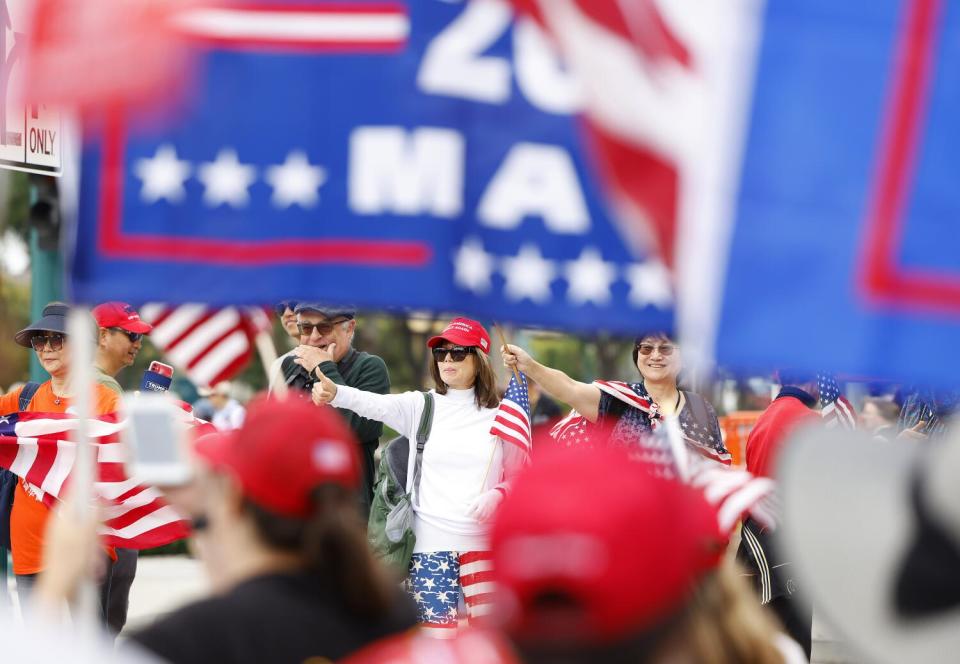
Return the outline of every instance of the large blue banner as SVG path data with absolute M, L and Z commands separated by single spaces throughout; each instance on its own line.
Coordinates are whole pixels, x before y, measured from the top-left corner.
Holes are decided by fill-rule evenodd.
M 826 0 L 771 0 L 768 4 L 717 344 L 719 362 L 735 367 L 764 370 L 779 366 L 829 368 L 849 375 L 906 379 L 936 384 L 956 384 L 960 335 L 960 194 L 960 129 L 956 121 L 960 107 L 960 6 L 936 0 L 875 0 L 837 3 Z
M 120 115 L 110 118 L 84 152 L 77 242 L 71 267 L 73 298 L 85 302 L 105 300 L 265 304 L 290 297 L 350 301 L 363 308 L 402 308 L 462 312 L 523 324 L 625 332 L 672 325 L 670 281 L 662 265 L 631 252 L 611 222 L 577 128 L 579 90 L 530 21 L 515 24 L 507 2 L 461 3 L 413 0 L 406 4 L 240 3 L 232 9 L 193 16 L 189 28 L 195 33 L 195 77 L 185 110 L 175 120 L 145 125 Z M 332 15 L 340 23 L 333 42 L 324 30 Z

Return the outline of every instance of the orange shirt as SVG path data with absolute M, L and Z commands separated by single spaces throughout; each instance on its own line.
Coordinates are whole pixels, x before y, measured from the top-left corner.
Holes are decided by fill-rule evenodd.
M 14 573 L 20 575 L 41 572 L 43 544 L 47 520 L 49 516 L 49 508 L 25 489 L 22 479 L 16 486 L 11 516 L 10 530 Z M 40 386 L 27 409 L 30 412 L 64 413 L 70 404 L 68 399 L 57 399 L 53 392 L 51 382 L 47 381 Z M 102 385 L 97 384 L 94 395 L 93 412 L 97 415 L 112 413 L 119 409 L 120 403 L 118 395 Z M 19 410 L 19 400 L 21 388 L 0 397 L 0 415 L 15 413 Z

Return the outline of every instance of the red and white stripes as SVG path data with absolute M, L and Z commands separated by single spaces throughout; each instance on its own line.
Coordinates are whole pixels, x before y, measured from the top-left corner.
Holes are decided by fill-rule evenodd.
M 119 440 L 119 432 L 126 425 L 113 414 L 88 420 L 88 431 L 95 454 L 98 480 L 94 485 L 94 492 L 104 506 L 104 520 L 99 530 L 105 544 L 137 549 L 152 548 L 185 537 L 188 533 L 187 525 L 183 518 L 166 503 L 158 490 L 127 476 L 125 466 L 127 459 L 126 448 Z M 27 490 L 51 508 L 68 486 L 76 458 L 76 443 L 68 438 L 78 426 L 78 419 L 68 415 L 41 413 L 20 413 L 5 419 L 16 418 L 11 435 L 0 435 L 0 467 L 8 468 L 28 483 Z
M 493 577 L 491 555 L 489 551 L 461 553 L 460 558 L 460 579 L 469 621 L 489 614 L 492 607 Z
M 269 329 L 269 319 L 262 309 L 229 307 L 218 310 L 199 303 L 174 306 L 152 303 L 140 308 L 142 318 L 155 326 L 149 339 L 176 368 L 186 373 L 193 382 L 202 386 L 211 385 L 234 376 L 245 366 L 253 354 L 254 338 L 259 331 Z
M 314 51 L 392 52 L 404 48 L 410 31 L 410 21 L 404 6 L 397 3 L 378 3 L 372 4 L 335 2 L 284 6 L 275 5 L 220 7 L 195 7 L 175 14 L 172 21 L 178 31 L 190 39 L 223 48 L 248 50 L 255 49 Z

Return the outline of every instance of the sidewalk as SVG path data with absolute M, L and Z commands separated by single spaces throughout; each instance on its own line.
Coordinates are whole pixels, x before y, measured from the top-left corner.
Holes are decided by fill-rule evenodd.
M 132 588 L 127 629 L 135 629 L 180 606 L 207 593 L 208 588 L 200 562 L 186 556 L 173 556 L 165 557 L 150 556 L 139 559 L 137 575 Z M 815 619 L 813 631 L 813 664 L 867 664 L 861 660 L 854 657 L 847 646 L 831 634 L 823 624 Z
M 139 559 L 137 573 L 131 591 L 128 621 L 125 630 L 135 629 L 148 623 L 160 616 L 208 593 L 208 585 L 200 563 L 196 560 L 187 556 L 147 556 Z

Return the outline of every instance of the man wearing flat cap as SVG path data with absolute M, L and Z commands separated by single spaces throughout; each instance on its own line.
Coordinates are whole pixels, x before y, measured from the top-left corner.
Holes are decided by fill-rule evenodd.
M 312 389 L 312 380 L 317 378 L 317 369 L 334 383 L 383 394 L 389 393 L 390 383 L 387 367 L 380 357 L 354 349 L 352 345 L 356 325 L 355 310 L 349 307 L 337 307 L 315 302 L 299 302 L 296 307 L 300 337 L 300 344 L 283 364 L 283 371 L 287 384 L 308 390 Z M 374 457 L 383 428 L 380 422 L 360 417 L 351 411 L 338 409 L 351 427 L 360 443 L 363 474 L 360 494 L 364 517 L 368 516 L 371 503 L 375 470 Z M 305 378 L 309 380 L 309 385 L 303 382 Z M 300 375 L 295 374 L 299 367 Z

